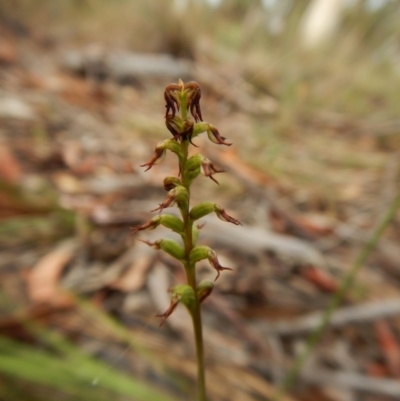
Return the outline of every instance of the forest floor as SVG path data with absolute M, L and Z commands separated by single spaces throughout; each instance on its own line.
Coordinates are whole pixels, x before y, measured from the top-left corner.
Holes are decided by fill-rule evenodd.
M 169 305 L 168 288 L 185 280 L 181 268 L 172 259 L 152 250 L 130 235 L 129 227 L 146 222 L 155 214 L 149 212 L 165 199 L 163 177 L 177 174 L 176 161 L 172 155 L 146 173 L 139 167 L 150 158 L 157 143 L 170 136 L 164 125 L 164 86 L 177 79 L 196 80 L 202 86 L 202 115 L 233 143 L 231 148 L 220 147 L 201 137 L 194 140 L 204 155 L 227 172 L 217 176 L 220 186 L 202 176 L 195 185 L 193 202 L 213 199 L 244 224 L 238 228 L 208 217 L 199 241 L 216 249 L 223 265 L 234 269 L 221 275 L 203 309 L 208 384 L 211 400 L 269 400 L 307 342 L 308 335 L 317 328 L 322 315 L 399 190 L 400 159 L 397 122 L 366 124 L 364 120 L 324 110 L 285 117 L 286 105 L 278 98 L 245 83 L 235 65 L 220 65 L 201 60 L 181 62 L 156 56 L 139 60 L 127 51 L 115 51 L 99 44 L 79 47 L 56 43 L 50 37 L 4 25 L 0 29 L 0 314 L 1 351 L 17 359 L 21 354 L 11 354 L 11 344 L 54 354 L 45 334 L 56 333 L 65 341 L 106 364 L 85 384 L 88 399 L 113 371 L 124 372 L 181 400 L 188 399 L 195 380 L 194 348 L 189 317 L 179 308 L 160 329 L 156 314 L 164 311 Z M 333 313 L 332 320 L 299 373 L 297 383 L 282 400 L 342 401 L 361 399 L 367 401 L 400 399 L 400 215 L 398 211 Z M 0 364 L 0 400 L 57 399 L 58 392 L 69 391 L 28 375 L 28 369 L 12 371 L 9 365 Z M 205 264 L 199 264 L 199 277 L 214 280 L 216 274 Z M 160 238 L 168 232 L 159 230 L 138 234 L 141 239 Z M 381 108 L 385 101 L 379 94 L 369 100 Z M 141 399 L 123 394 L 118 399 Z M 72 399 L 85 399 L 83 393 Z

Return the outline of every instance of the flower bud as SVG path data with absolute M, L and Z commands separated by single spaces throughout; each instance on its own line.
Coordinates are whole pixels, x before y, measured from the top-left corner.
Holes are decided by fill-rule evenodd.
M 215 204 L 212 202 L 207 201 L 199 204 L 193 207 L 190 212 L 190 219 L 194 221 L 199 219 L 215 211 Z
M 209 253 L 211 249 L 207 246 L 197 246 L 193 248 L 190 254 L 190 263 L 193 264 L 194 264 L 200 261 L 208 258 Z
M 135 234 L 136 232 L 148 229 L 152 230 L 159 226 L 160 224 L 166 227 L 179 234 L 182 234 L 184 231 L 183 222 L 177 217 L 173 215 L 168 214 L 159 215 L 155 216 L 148 222 L 140 226 L 131 227 L 131 235 Z
M 182 186 L 177 186 L 169 191 L 167 199 L 162 203 L 161 204 L 160 203 L 158 208 L 152 210 L 152 212 L 157 211 L 161 211 L 165 208 L 172 206 L 176 203 L 177 203 L 179 208 L 183 208 L 187 207 L 189 200 L 189 196 L 187 190 Z
M 168 140 L 163 141 L 165 148 L 171 151 L 176 154 L 179 158 L 183 157 L 182 149 L 180 145 L 174 140 L 170 139 L 166 139 Z
M 191 311 L 192 313 L 195 302 L 195 297 L 193 289 L 189 285 L 185 284 L 181 284 L 183 285 L 178 285 L 173 288 L 172 291 L 173 294 L 178 297 L 180 302 L 186 306 L 190 313 Z
M 213 212 L 215 212 L 218 218 L 223 221 L 232 223 L 236 225 L 241 225 L 241 223 L 233 217 L 228 215 L 223 208 L 215 203 L 206 201 L 199 204 L 193 207 L 190 212 L 190 216 L 191 220 L 195 221 Z
M 201 167 L 201 163 L 203 156 L 200 154 L 195 154 L 188 159 L 185 166 L 185 170 L 188 171 L 194 171 L 200 168 Z
M 179 208 L 182 209 L 182 208 L 187 209 L 189 202 L 189 195 L 187 189 L 182 186 L 178 186 L 172 191 L 175 191 L 176 195 L 176 201 Z
M 181 186 L 182 184 L 180 180 L 176 177 L 166 177 L 164 180 L 164 189 L 168 191 L 172 190 L 173 189 L 178 186 Z
M 182 246 L 177 243 L 176 241 L 168 239 L 161 239 L 154 242 L 152 242 L 145 240 L 140 240 L 140 241 L 157 250 L 162 250 L 166 253 L 175 258 L 175 259 L 182 260 L 185 258 L 185 252 Z
M 218 279 L 221 271 L 226 270 L 233 270 L 227 267 L 223 267 L 218 261 L 216 252 L 207 246 L 197 246 L 190 252 L 190 261 L 193 265 L 201 260 L 207 259 L 213 268 L 217 271 L 217 275 L 214 281 Z
M 160 248 L 165 252 L 171 256 L 179 260 L 183 260 L 185 256 L 185 253 L 183 247 L 176 242 L 176 241 L 168 239 L 163 239 L 160 244 Z
M 193 129 L 192 138 L 193 138 L 199 135 L 204 132 L 206 132 L 209 128 L 209 124 L 206 122 L 197 122 L 196 124 L 195 122 Z
M 163 141 L 158 143 L 156 147 L 153 155 L 151 159 L 146 163 L 141 165 L 141 167 L 147 167 L 145 171 L 147 171 L 156 164 L 160 163 L 164 159 L 166 154 L 166 150 L 169 150 L 176 154 L 180 159 L 183 157 L 182 150 L 178 143 L 176 141 L 169 139 Z
M 164 141 L 162 142 L 161 142 L 156 146 L 155 151 L 152 157 L 147 163 L 140 165 L 140 167 L 147 167 L 145 171 L 147 171 L 153 167 L 154 165 L 159 163 L 165 158 L 166 152 L 166 148 L 164 143 L 166 141 Z
M 191 182 L 200 174 L 201 170 L 201 160 L 202 156 L 199 154 L 195 154 L 188 159 L 185 166 L 185 170 L 184 172 L 186 176 L 189 180 L 189 182 Z
M 181 234 L 184 232 L 184 228 L 183 223 L 179 218 L 173 215 L 167 214 L 163 214 L 158 216 L 160 219 L 160 223 L 165 227 L 170 229 L 175 232 L 179 234 Z
M 167 318 L 171 315 L 176 308 L 180 301 L 184 306 L 185 304 L 191 315 L 194 307 L 195 299 L 193 289 L 188 285 L 177 285 L 171 289 L 171 302 L 168 308 L 164 313 L 156 315 L 156 317 L 161 317 L 163 318 L 160 324 L 160 326 L 165 322 Z

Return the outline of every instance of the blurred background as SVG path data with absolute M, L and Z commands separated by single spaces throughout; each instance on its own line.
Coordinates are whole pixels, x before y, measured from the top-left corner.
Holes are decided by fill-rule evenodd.
M 388 401 L 400 400 L 400 216 L 397 212 L 340 303 L 335 305 L 330 326 L 289 378 L 288 373 L 320 322 L 321 317 L 381 218 L 388 210 L 400 187 L 400 2 L 396 0 L 177 0 L 173 1 L 141 0 L 0 0 L 0 400 L 158 400 L 194 400 L 196 366 L 191 326 L 185 311 L 178 308 L 160 329 L 157 315 L 169 306 L 168 288 L 185 280 L 177 262 L 129 236 L 129 227 L 146 222 L 166 195 L 161 183 L 166 175 L 178 174 L 173 154 L 146 173 L 138 166 L 149 160 L 157 143 L 171 136 L 164 126 L 164 87 L 171 82 L 195 80 L 202 86 L 202 116 L 233 144 L 230 148 L 218 146 L 201 137 L 194 140 L 203 154 L 227 172 L 218 176 L 219 186 L 202 176 L 195 182 L 192 201 L 214 200 L 244 224 L 239 228 L 208 217 L 199 241 L 215 248 L 223 265 L 234 269 L 223 273 L 203 307 L 209 400 L 244 401 L 270 400 L 283 382 L 289 390 L 279 399 L 289 401 Z M 142 239 L 160 239 L 169 232 L 161 229 L 136 235 Z M 215 271 L 199 263 L 199 278 L 215 279 Z

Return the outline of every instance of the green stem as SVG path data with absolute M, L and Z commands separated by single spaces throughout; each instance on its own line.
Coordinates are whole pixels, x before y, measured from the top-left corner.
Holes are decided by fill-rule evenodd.
M 202 332 L 202 324 L 201 317 L 200 306 L 197 294 L 196 282 L 195 273 L 195 266 L 193 265 L 186 269 L 187 274 L 188 284 L 193 288 L 195 295 L 195 303 L 192 312 L 192 319 L 194 331 L 196 347 L 197 364 L 198 376 L 198 401 L 207 401 L 206 392 L 205 380 L 204 357 L 203 339 Z
M 181 143 L 183 154 L 182 161 L 180 165 L 180 169 L 182 176 L 182 185 L 187 189 L 189 196 L 189 200 L 187 208 L 181 211 L 183 219 L 185 234 L 184 239 L 183 237 L 186 259 L 186 261 L 184 265 L 187 277 L 187 282 L 192 288 L 194 293 L 195 299 L 194 307 L 191 311 L 196 347 L 197 367 L 197 371 L 198 401 L 207 401 L 206 393 L 205 378 L 204 353 L 200 305 L 197 292 L 196 274 L 195 265 L 190 263 L 190 253 L 194 247 L 192 230 L 193 228 L 193 223 L 190 219 L 190 182 L 185 173 L 185 167 L 188 157 L 189 140 L 186 140 Z M 182 120 L 186 119 L 187 112 L 184 100 L 181 104 L 181 112 Z

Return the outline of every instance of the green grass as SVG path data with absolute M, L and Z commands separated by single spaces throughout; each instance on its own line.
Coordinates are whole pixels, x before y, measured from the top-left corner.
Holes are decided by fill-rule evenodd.
M 6 338 L 0 337 L 0 372 L 7 376 L 14 377 L 32 383 L 52 388 L 69 397 L 75 397 L 68 399 L 83 400 L 108 400 L 116 395 L 123 395 L 128 399 L 146 401 L 158 400 L 163 401 L 171 401 L 173 398 L 166 395 L 140 380 L 111 368 L 106 364 L 88 356 L 78 349 L 64 340 L 58 339 L 57 351 L 62 351 L 61 355 Z

